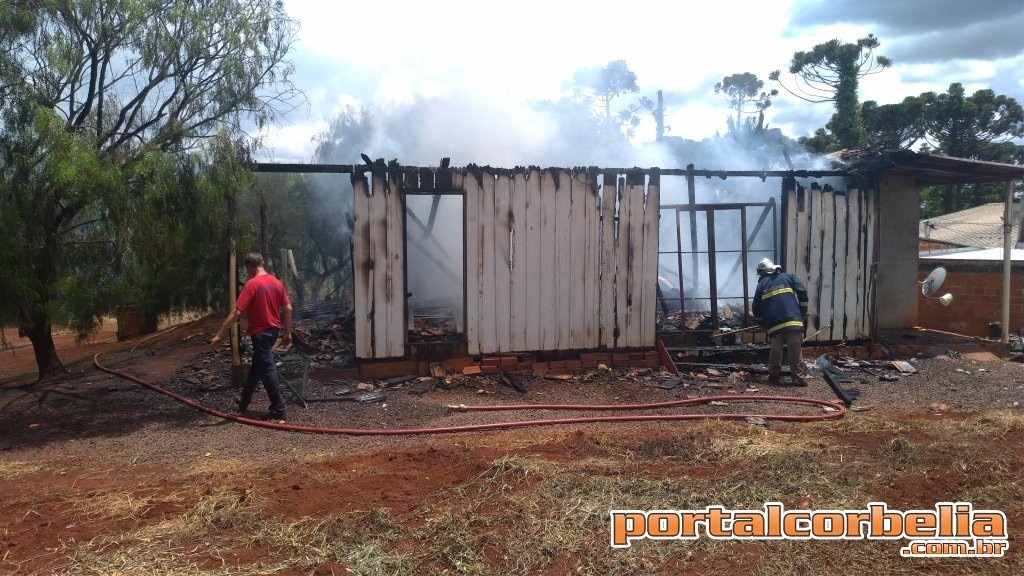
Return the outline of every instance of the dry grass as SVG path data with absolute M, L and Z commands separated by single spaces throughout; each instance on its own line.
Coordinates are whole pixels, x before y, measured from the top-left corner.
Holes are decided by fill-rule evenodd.
M 236 475 L 255 470 L 257 465 L 247 460 L 224 458 L 207 457 L 196 461 L 190 465 L 187 474 L 198 477 L 205 477 L 213 475 Z
M 0 461 L 0 479 L 9 480 L 21 476 L 36 473 L 44 467 L 40 464 L 32 462 L 14 461 Z
M 76 513 L 90 518 L 103 519 L 123 519 L 134 518 L 152 505 L 152 498 L 147 496 L 140 496 L 129 492 L 115 491 L 96 493 L 78 496 L 68 499 L 72 510 Z
M 804 426 L 767 428 L 714 420 L 645 439 L 611 437 L 592 450 L 567 458 L 503 455 L 483 471 L 439 492 L 425 504 L 400 517 L 383 508 L 288 521 L 267 513 L 267 503 L 249 491 L 219 485 L 223 475 L 245 475 L 251 468 L 233 461 L 205 460 L 186 474 L 212 486 L 179 494 L 180 511 L 129 531 L 64 546 L 68 574 L 158 574 L 209 575 L 266 574 L 290 570 L 308 574 L 327 564 L 363 576 L 438 574 L 526 575 L 546 572 L 615 575 L 697 573 L 780 575 L 873 573 L 880 574 L 1024 574 L 1024 556 L 1014 551 L 1002 559 L 904 559 L 897 552 L 904 541 L 843 541 L 731 542 L 702 538 L 692 541 L 640 541 L 624 551 L 608 547 L 610 509 L 701 509 L 712 505 L 757 510 L 770 500 L 818 509 L 860 509 L 869 502 L 897 494 L 927 507 L 940 500 L 971 501 L 978 508 L 1001 509 L 1012 518 L 1024 515 L 1024 486 L 1019 481 L 1023 451 L 1006 450 L 997 439 L 1020 433 L 1023 423 L 1016 413 L 992 413 L 977 418 L 893 421 L 872 416 Z M 153 501 L 111 491 L 78 503 L 76 511 L 84 516 L 133 517 Z M 832 436 L 865 439 L 860 443 L 837 444 Z M 239 549 L 250 553 L 244 562 L 230 560 Z M 657 464 L 659 475 L 648 475 L 644 463 Z

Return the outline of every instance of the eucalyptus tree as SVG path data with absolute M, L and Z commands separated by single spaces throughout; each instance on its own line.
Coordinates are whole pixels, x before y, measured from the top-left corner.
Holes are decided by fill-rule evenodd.
M 33 344 L 40 379 L 60 368 L 51 333 L 53 320 L 67 321 L 84 335 L 95 325 L 111 292 L 141 260 L 136 250 L 159 231 L 148 223 L 189 213 L 174 202 L 183 175 L 197 173 L 196 164 L 220 154 L 203 149 L 216 136 L 230 140 L 274 120 L 300 97 L 290 82 L 291 66 L 286 59 L 296 36 L 296 26 L 279 0 L 16 0 L 0 9 L 0 20 L 14 19 L 22 25 L 0 31 L 4 98 L 0 103 L 0 174 L 3 180 L 0 216 L 7 235 L 0 258 L 4 272 L 2 309 L 15 317 Z M 193 235 L 180 249 L 186 251 L 213 238 Z M 187 229 L 165 225 L 161 231 L 170 234 Z
M 833 102 L 836 111 L 829 124 L 836 146 L 840 148 L 855 149 L 863 146 L 865 134 L 858 96 L 859 81 L 866 76 L 878 73 L 891 65 L 891 59 L 874 53 L 881 43 L 871 34 L 852 43 L 847 43 L 834 39 L 815 46 L 809 51 L 800 51 L 794 54 L 789 69 L 795 81 L 792 89 L 781 81 L 781 71 L 774 71 L 769 76 L 771 80 L 778 81 L 787 92 L 798 98 L 812 103 Z

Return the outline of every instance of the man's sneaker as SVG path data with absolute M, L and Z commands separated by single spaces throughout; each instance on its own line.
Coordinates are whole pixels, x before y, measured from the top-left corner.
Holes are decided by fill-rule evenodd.
M 285 423 L 285 414 L 277 414 L 265 413 L 260 419 L 260 420 L 282 424 Z
M 778 383 L 782 380 L 781 379 L 780 375 L 776 374 L 770 374 L 768 378 L 768 382 L 771 383 Z
M 243 413 L 248 410 L 248 403 L 243 403 L 242 395 L 238 395 L 234 397 L 234 402 L 237 408 L 238 412 Z
M 794 386 L 801 387 L 807 387 L 808 385 L 806 381 L 802 376 L 793 374 L 792 377 L 792 382 Z

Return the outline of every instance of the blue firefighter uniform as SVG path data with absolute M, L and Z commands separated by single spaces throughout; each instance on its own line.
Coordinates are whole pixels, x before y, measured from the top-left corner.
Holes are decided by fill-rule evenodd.
M 752 301 L 752 310 L 759 324 L 765 327 L 769 336 L 779 333 L 794 331 L 804 332 L 803 320 L 807 314 L 808 297 L 806 289 L 799 279 L 790 273 L 780 272 L 776 269 L 775 273 L 770 273 L 760 276 Z

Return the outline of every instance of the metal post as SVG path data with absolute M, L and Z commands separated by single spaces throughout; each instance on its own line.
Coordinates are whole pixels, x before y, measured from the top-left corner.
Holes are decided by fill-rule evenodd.
M 707 223 L 708 247 L 708 258 L 709 262 L 708 270 L 709 284 L 710 306 L 713 322 L 713 329 L 717 330 L 720 328 L 718 310 L 717 279 L 716 244 L 715 239 L 715 212 L 714 208 L 709 208 L 706 213 Z
M 1001 296 L 1002 300 L 1001 305 L 1001 341 L 1007 344 L 1009 340 L 1010 306 L 1011 274 L 1012 266 L 1011 251 L 1013 243 L 1012 232 L 1013 223 L 1011 219 L 1012 213 L 1012 206 L 1013 188 L 1012 181 L 1007 181 L 1005 185 L 1005 198 L 1003 230 L 1003 272 Z
M 688 199 L 690 207 L 690 236 L 692 256 L 692 262 L 691 277 L 693 281 L 692 287 L 696 290 L 699 277 L 698 258 L 697 212 L 693 209 L 696 202 L 694 165 L 690 163 L 687 167 L 687 174 L 686 174 L 688 194 Z M 682 292 L 682 285 L 679 290 Z

